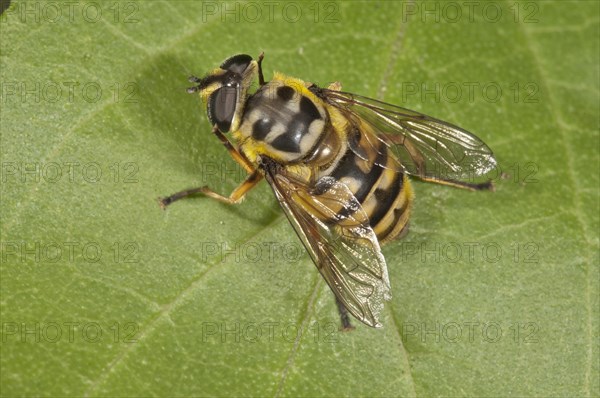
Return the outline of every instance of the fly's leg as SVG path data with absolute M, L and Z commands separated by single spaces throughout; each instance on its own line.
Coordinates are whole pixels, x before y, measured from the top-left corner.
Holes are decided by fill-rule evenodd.
M 200 193 L 224 203 L 231 204 L 239 203 L 244 197 L 246 193 L 254 187 L 262 179 L 263 175 L 247 160 L 245 156 L 236 149 L 231 143 L 218 129 L 216 124 L 212 131 L 220 140 L 235 161 L 239 163 L 249 174 L 243 182 L 228 196 L 224 196 L 215 192 L 207 186 L 200 187 L 181 191 L 164 198 L 159 198 L 159 204 L 164 209 L 169 205 L 176 201 L 192 195 Z
M 341 330 L 344 331 L 350 331 L 356 329 L 352 325 L 349 318 L 348 311 L 344 304 L 335 296 L 336 298 L 336 302 L 340 316 L 341 324 Z
M 226 204 L 237 204 L 244 198 L 245 194 L 255 186 L 259 182 L 260 182 L 263 176 L 258 170 L 257 170 L 252 173 L 227 197 L 215 192 L 207 186 L 200 187 L 178 192 L 165 198 L 159 198 L 159 204 L 164 209 L 172 203 L 176 201 L 192 195 L 200 193 Z
M 218 128 L 216 124 L 215 124 L 212 131 L 217 137 L 225 147 L 234 160 L 244 168 L 248 173 L 252 173 L 255 171 L 255 167 L 251 164 L 249 160 L 233 146 L 229 140 Z
M 417 177 L 426 182 L 430 182 L 454 187 L 474 191 L 488 190 L 492 191 L 496 190 L 492 180 L 480 183 L 470 183 L 456 180 L 448 179 L 435 178 L 423 177 Z

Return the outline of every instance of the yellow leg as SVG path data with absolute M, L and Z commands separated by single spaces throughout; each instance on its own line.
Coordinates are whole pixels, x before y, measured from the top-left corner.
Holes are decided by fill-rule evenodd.
M 239 152 L 215 125 L 212 131 L 227 149 L 232 158 L 246 170 L 249 174 L 243 182 L 227 197 L 215 192 L 207 186 L 200 187 L 181 191 L 164 198 L 159 198 L 159 204 L 164 209 L 172 203 L 188 196 L 200 193 L 224 203 L 231 204 L 239 203 L 247 192 L 251 189 L 261 180 L 263 176 L 250 162 L 243 154 Z
M 223 135 L 223 133 L 218 130 L 216 123 L 212 131 L 222 143 L 228 151 L 234 160 L 239 164 L 249 173 L 253 173 L 255 170 L 254 166 L 251 164 L 249 160 L 232 145 L 228 138 Z
M 181 191 L 164 198 L 159 198 L 159 204 L 164 209 L 172 203 L 188 196 L 200 193 L 224 203 L 231 204 L 237 204 L 244 198 L 245 194 L 255 186 L 259 182 L 260 182 L 263 176 L 258 170 L 255 170 L 227 197 L 217 193 L 212 190 L 207 186 Z
M 424 177 L 420 177 L 416 176 L 420 179 L 426 182 L 430 182 L 469 190 L 473 191 L 486 190 L 494 191 L 495 189 L 492 181 L 490 180 L 480 183 L 469 183 L 461 181 L 448 179 L 444 179 Z

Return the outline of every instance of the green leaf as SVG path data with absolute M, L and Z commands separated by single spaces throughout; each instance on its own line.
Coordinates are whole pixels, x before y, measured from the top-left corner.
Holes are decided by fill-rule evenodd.
M 27 2 L 15 1 L 0 18 L 2 205 L 1 326 L 1 391 L 8 396 L 599 396 L 599 150 L 599 6 L 597 2 L 293 2 Z M 501 167 L 493 173 L 497 192 L 469 192 L 415 181 L 416 198 L 409 236 L 385 246 L 394 299 L 386 305 L 383 329 L 371 329 L 355 321 L 354 332 L 341 333 L 334 298 L 305 252 L 265 182 L 251 192 L 241 206 L 227 206 L 202 197 L 184 200 L 162 212 L 155 198 L 186 188 L 207 184 L 219 192 L 229 193 L 245 175 L 213 136 L 199 98 L 185 94 L 189 74 L 203 75 L 231 54 L 263 52 L 267 80 L 275 70 L 322 85 L 339 80 L 345 90 L 379 98 L 456 123 L 481 137 L 494 151 Z

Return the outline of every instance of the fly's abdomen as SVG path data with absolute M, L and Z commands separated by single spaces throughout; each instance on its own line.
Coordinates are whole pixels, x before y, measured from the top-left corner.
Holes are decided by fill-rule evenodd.
M 409 180 L 403 173 L 397 171 L 395 160 L 393 156 L 383 144 L 377 140 L 368 143 L 358 130 L 349 134 L 349 144 L 333 165 L 318 177 L 330 176 L 346 185 L 358 200 L 369 218 L 370 223 L 381 244 L 396 238 L 406 226 L 409 218 L 413 195 Z

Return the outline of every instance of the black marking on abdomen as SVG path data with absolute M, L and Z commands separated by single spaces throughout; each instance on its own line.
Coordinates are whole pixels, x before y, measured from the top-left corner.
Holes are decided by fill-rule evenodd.
M 385 190 L 386 189 L 377 188 L 374 193 L 377 203 L 374 213 L 370 217 L 370 223 L 373 228 L 381 221 L 394 205 L 403 187 L 403 174 L 399 172 L 396 172 L 393 180 L 390 184 L 389 189 Z
M 371 169 L 366 173 L 362 171 L 357 163 L 358 162 L 364 163 L 366 161 L 357 156 L 353 150 L 348 149 L 344 155 L 330 175 L 338 180 L 347 177 L 354 179 L 360 183 L 360 187 L 354 194 L 357 199 L 362 205 L 373 186 L 379 179 L 384 169 L 377 164 L 386 164 L 387 156 L 387 151 L 383 151 L 377 155 L 377 160 L 371 165 Z
M 386 239 L 394 230 L 398 225 L 403 214 L 407 211 L 410 204 L 409 198 L 408 197 L 400 208 L 394 208 L 390 211 L 393 211 L 393 220 L 387 228 L 377 236 L 380 242 Z M 371 223 L 371 227 L 375 229 L 375 226 Z M 405 224 L 403 228 L 407 227 Z M 394 236 L 397 237 L 396 233 Z

